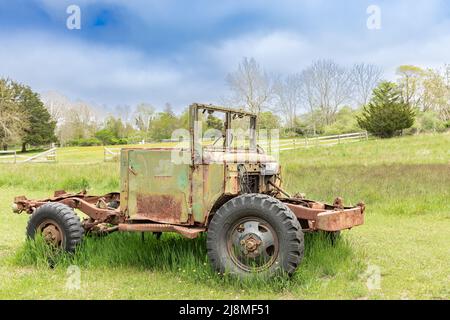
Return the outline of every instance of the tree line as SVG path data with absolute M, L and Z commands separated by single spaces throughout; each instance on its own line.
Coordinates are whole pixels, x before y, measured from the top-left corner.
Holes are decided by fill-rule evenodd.
M 442 131 L 450 126 L 450 65 L 446 65 L 439 69 L 424 69 L 410 65 L 403 65 L 397 68 L 395 81 L 387 81 L 383 79 L 383 71 L 379 66 L 364 63 L 356 64 L 350 67 L 342 66 L 331 60 L 317 60 L 303 70 L 287 75 L 270 74 L 252 58 L 244 58 L 236 70 L 228 75 L 226 80 L 232 93 L 230 101 L 232 105 L 239 105 L 257 113 L 263 110 L 270 110 L 281 117 L 286 132 L 294 135 L 339 134 L 365 129 L 377 136 L 386 137 L 400 133 L 409 128 L 411 132 L 428 131 Z M 383 122 L 376 125 L 372 122 Z
M 385 81 L 382 68 L 373 64 L 362 63 L 347 67 L 330 60 L 317 60 L 302 70 L 286 75 L 268 73 L 254 58 L 243 58 L 235 70 L 226 75 L 225 81 L 229 89 L 229 95 L 223 99 L 222 104 L 236 108 L 246 109 L 259 115 L 258 127 L 262 129 L 281 128 L 281 136 L 288 136 L 350 133 L 363 129 L 377 136 L 388 137 L 403 133 L 447 130 L 450 126 L 450 65 L 437 69 L 424 69 L 410 65 L 403 65 L 397 68 L 395 80 Z M 40 95 L 27 86 L 8 79 L 0 79 L 0 144 L 3 149 L 19 145 L 24 152 L 28 146 L 38 146 L 56 142 L 62 145 L 102 145 L 136 143 L 140 141 L 159 141 L 170 138 L 176 128 L 188 128 L 188 113 L 186 109 L 177 115 L 170 104 L 166 103 L 162 110 L 149 103 L 141 103 L 133 108 L 127 105 L 119 105 L 105 117 L 100 107 L 81 101 L 72 101 L 59 93 L 51 92 Z M 221 122 L 211 114 L 205 121 L 206 127 L 221 129 Z

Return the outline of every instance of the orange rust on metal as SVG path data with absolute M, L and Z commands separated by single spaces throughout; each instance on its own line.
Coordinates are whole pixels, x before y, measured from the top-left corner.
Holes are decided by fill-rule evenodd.
M 25 211 L 30 214 L 34 212 L 35 209 L 49 202 L 59 202 L 67 205 L 72 208 L 81 210 L 84 213 L 93 219 L 102 221 L 111 220 L 118 217 L 118 221 L 123 221 L 125 217 L 120 212 L 118 209 L 108 209 L 100 208 L 96 205 L 100 200 L 103 202 L 116 201 L 120 201 L 120 193 L 109 193 L 103 196 L 87 196 L 84 191 L 75 194 L 71 193 L 63 193 L 63 191 L 56 191 L 54 197 L 37 200 L 30 200 L 23 196 L 17 197 L 13 200 L 19 212 Z
M 364 208 L 363 204 L 358 204 L 358 206 L 351 208 L 348 207 L 340 209 L 336 209 L 331 206 L 323 205 L 322 209 L 311 208 L 301 204 L 289 203 L 284 203 L 294 214 L 299 219 L 308 220 L 310 230 L 338 231 L 351 228 L 364 223 Z M 315 206 L 312 203 L 310 205 Z
M 60 202 L 65 204 L 70 207 L 78 209 L 92 218 L 96 220 L 104 220 L 110 216 L 114 216 L 120 214 L 119 210 L 103 209 L 96 207 L 95 205 L 81 199 L 73 198 L 68 198 L 60 201 Z
M 54 192 L 54 197 L 56 197 L 66 194 L 66 191 L 64 190 L 58 190 Z
M 155 220 L 168 223 L 179 223 L 182 210 L 182 205 L 181 200 L 177 199 L 170 195 L 159 195 L 137 194 L 137 213 L 140 217 L 144 217 L 151 220 Z
M 335 211 L 328 211 L 318 214 L 317 219 L 315 222 L 315 226 L 318 230 L 331 231 L 337 231 L 351 228 L 355 226 L 362 225 L 364 222 L 364 214 L 361 210 L 361 207 L 356 207 L 352 209 L 337 210 Z
M 205 228 L 188 228 L 186 227 L 167 224 L 133 224 L 123 223 L 118 225 L 120 231 L 144 232 L 174 232 L 178 233 L 187 238 L 192 239 L 196 238 L 200 233 L 205 231 Z
M 325 208 L 325 204 L 317 202 L 312 202 L 308 204 L 311 209 L 317 209 L 324 210 Z
M 337 197 L 334 201 L 333 203 L 333 207 L 340 209 L 343 209 L 344 207 L 343 203 L 343 199 L 341 197 Z
M 302 205 L 290 203 L 285 203 L 285 204 L 294 214 L 297 218 L 302 219 L 310 220 L 314 220 L 316 219 L 318 214 L 324 212 L 325 210 L 324 208 L 320 209 L 310 208 Z

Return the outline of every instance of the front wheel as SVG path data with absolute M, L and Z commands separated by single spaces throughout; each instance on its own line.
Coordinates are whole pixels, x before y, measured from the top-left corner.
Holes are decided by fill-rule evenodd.
M 76 247 L 82 240 L 84 230 L 79 219 L 72 208 L 60 203 L 46 203 L 38 208 L 30 217 L 27 227 L 27 238 L 34 239 L 37 234 L 41 234 L 46 242 L 54 247 L 61 248 L 68 252 L 74 252 Z
M 232 199 L 222 206 L 214 215 L 208 228 L 207 245 L 209 258 L 215 270 L 221 273 L 229 273 L 241 276 L 245 276 L 254 273 L 261 273 L 269 276 L 280 273 L 292 274 L 300 263 L 303 257 L 304 249 L 304 239 L 300 224 L 294 214 L 280 201 L 270 196 L 259 194 L 245 194 Z

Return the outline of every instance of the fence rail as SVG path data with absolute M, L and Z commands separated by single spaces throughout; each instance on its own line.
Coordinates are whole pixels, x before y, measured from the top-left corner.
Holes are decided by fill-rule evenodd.
M 17 152 L 14 150 L 10 151 L 0 151 L 0 163 L 17 163 Z
M 279 151 L 284 151 L 307 147 L 318 146 L 329 146 L 344 143 L 359 141 L 368 139 L 368 132 L 358 132 L 354 133 L 324 136 L 299 138 L 278 140 L 279 141 L 274 142 L 270 140 L 263 143 L 258 144 L 269 153 L 271 153 L 272 149 L 278 148 Z M 120 148 L 110 148 L 104 147 L 104 162 L 113 161 L 118 161 L 120 154 Z
M 107 162 L 114 162 L 118 161 L 120 156 L 120 152 L 121 148 L 110 148 L 104 147 L 104 161 Z
M 47 163 L 56 162 L 57 158 L 57 154 L 56 152 L 57 148 L 52 148 L 48 150 L 38 154 L 32 156 L 18 155 L 17 151 L 13 150 L 9 151 L 0 151 L 0 163 L 15 163 L 13 164 L 20 163 Z
M 314 146 L 328 146 L 355 141 L 368 140 L 368 132 L 359 132 L 357 133 L 352 133 L 346 134 L 334 135 L 315 137 L 311 137 L 297 138 L 285 140 L 280 140 L 276 142 L 269 141 L 259 145 L 262 147 L 268 149 L 269 154 L 272 148 L 277 148 L 281 151 L 291 150 L 299 148 L 309 147 Z

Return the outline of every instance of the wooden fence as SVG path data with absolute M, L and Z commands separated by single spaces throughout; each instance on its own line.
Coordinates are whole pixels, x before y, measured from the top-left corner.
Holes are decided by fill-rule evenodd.
M 120 156 L 120 148 L 110 148 L 104 147 L 104 161 L 107 162 L 115 162 L 119 160 Z
M 57 151 L 56 153 L 57 148 L 52 148 L 48 150 L 38 154 L 32 156 L 20 155 L 17 154 L 17 151 L 13 150 L 9 151 L 0 151 L 0 163 L 49 163 L 56 162 L 57 158 Z
M 278 145 L 269 144 L 269 148 L 274 147 L 272 146 L 279 147 L 280 152 L 281 151 L 291 150 L 299 148 L 315 146 L 329 146 L 344 143 L 359 141 L 368 139 L 368 132 L 359 132 L 357 133 L 353 133 L 327 136 L 298 138 L 286 140 L 280 140 Z

